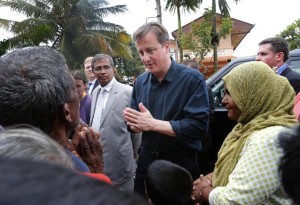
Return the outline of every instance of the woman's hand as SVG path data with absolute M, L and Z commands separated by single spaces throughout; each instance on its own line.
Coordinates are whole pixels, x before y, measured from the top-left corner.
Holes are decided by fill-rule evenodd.
M 200 176 L 197 180 L 194 181 L 193 188 L 192 198 L 195 202 L 195 204 L 198 204 L 202 202 L 208 202 L 208 196 L 210 192 L 213 188 L 212 187 L 212 173 L 209 174 L 205 176 L 201 175 Z

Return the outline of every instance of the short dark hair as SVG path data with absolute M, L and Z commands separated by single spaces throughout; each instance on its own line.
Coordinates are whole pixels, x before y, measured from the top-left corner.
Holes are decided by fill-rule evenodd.
M 7 65 L 0 68 L 0 123 L 3 127 L 18 124 L 29 124 L 38 127 L 47 134 L 49 134 L 53 127 L 53 123 L 56 116 L 61 113 L 62 114 L 64 104 L 70 101 L 71 97 L 71 89 L 74 83 L 74 80 L 69 71 L 66 65 L 66 61 L 63 55 L 51 48 L 47 47 L 25 47 L 13 51 L 1 57 Z
M 271 44 L 271 50 L 275 53 L 283 52 L 284 54 L 284 62 L 288 60 L 289 56 L 289 45 L 287 41 L 283 38 L 279 37 L 271 37 L 273 38 L 268 38 L 263 40 L 258 44 L 260 45 Z
M 299 177 L 300 169 L 300 124 L 291 129 L 284 131 L 279 134 L 279 144 L 283 151 L 283 156 L 280 162 L 279 171 L 281 175 L 282 183 L 284 189 L 291 199 L 298 204 L 300 204 L 300 175 Z
M 159 43 L 162 44 L 167 43 L 165 42 L 169 41 L 169 36 L 168 32 L 165 27 L 161 24 L 157 22 L 148 22 L 150 23 L 146 23 L 140 27 L 134 32 L 133 36 L 133 40 L 136 42 L 139 38 L 143 37 L 150 32 L 153 32 L 156 36 Z
M 75 70 L 73 76 L 75 80 L 82 80 L 85 85 L 87 81 L 84 73 L 80 70 L 76 70 L 76 72 Z
M 1 195 L 0 200 L 0 204 L 29 205 L 55 205 L 79 205 L 83 204 L 88 205 L 144 205 L 149 204 L 139 196 L 133 193 L 129 193 L 118 190 L 117 188 L 98 180 L 80 174 L 64 167 L 44 162 L 39 162 L 22 159 L 10 159 L 0 158 L 0 191 Z
M 94 64 L 98 61 L 100 61 L 104 59 L 108 59 L 110 63 L 111 66 L 114 67 L 114 62 L 112 57 L 108 55 L 104 54 L 96 54 L 93 58 L 91 64 L 93 71 L 94 69 Z
M 147 195 L 152 202 L 156 205 L 163 205 L 167 204 L 178 205 L 192 205 L 193 203 L 191 197 L 192 193 L 193 181 L 190 173 L 185 169 L 171 162 L 164 160 L 156 160 L 149 166 L 147 174 L 145 180 L 146 191 Z

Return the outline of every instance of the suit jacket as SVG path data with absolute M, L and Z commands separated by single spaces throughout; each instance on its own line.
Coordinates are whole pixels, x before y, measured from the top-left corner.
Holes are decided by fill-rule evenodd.
M 92 88 L 91 94 L 90 95 L 92 95 L 92 93 L 95 89 L 95 88 L 99 87 L 99 82 L 100 81 L 96 80 Z M 88 87 L 89 82 L 86 83 L 87 89 L 86 91 L 89 95 L 88 91 L 89 90 Z
M 135 172 L 136 164 L 134 157 L 134 150 L 137 150 L 140 145 L 141 141 L 141 133 L 131 133 L 127 130 L 127 126 L 123 115 L 123 111 L 125 107 L 129 107 L 130 99 L 131 97 L 132 87 L 115 81 L 110 91 L 102 117 L 100 124 L 100 138 L 103 148 L 104 173 L 111 178 L 113 184 L 122 184 L 132 178 Z M 92 93 L 91 117 L 90 126 L 94 117 L 96 99 L 100 89 L 98 86 Z
M 290 70 L 292 69 L 288 67 L 280 74 L 283 76 L 287 78 L 293 88 L 294 88 L 296 95 L 300 92 L 300 74 L 292 70 Z
M 99 87 L 99 82 L 100 81 L 96 80 L 92 89 L 92 93 L 95 89 L 95 88 Z

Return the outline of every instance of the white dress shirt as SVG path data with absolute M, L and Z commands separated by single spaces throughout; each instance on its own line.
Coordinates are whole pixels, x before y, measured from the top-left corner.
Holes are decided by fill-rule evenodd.
M 92 127 L 95 130 L 100 132 L 100 126 L 103 112 L 105 108 L 109 95 L 110 91 L 112 88 L 113 83 L 115 82 L 115 78 L 113 78 L 106 86 L 102 87 L 99 85 L 100 88 L 97 94 L 95 105 L 94 113 L 93 113 Z

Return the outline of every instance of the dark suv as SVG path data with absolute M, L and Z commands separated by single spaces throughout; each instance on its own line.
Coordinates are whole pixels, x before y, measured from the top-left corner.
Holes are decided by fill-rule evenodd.
M 227 135 L 232 129 L 236 123 L 236 122 L 230 120 L 227 116 L 227 111 L 225 107 L 221 103 L 223 98 L 225 94 L 224 89 L 224 82 L 222 81 L 222 77 L 229 73 L 233 68 L 242 63 L 251 61 L 255 61 L 256 56 L 252 56 L 250 57 L 236 58 L 222 68 L 208 79 L 206 81 L 207 85 L 212 88 L 213 98 L 214 96 L 215 111 L 214 120 L 211 126 L 212 144 L 213 162 L 215 162 L 217 155 L 217 153 L 224 140 Z M 296 49 L 291 51 L 287 63 L 290 67 L 292 69 L 300 73 L 300 49 Z

